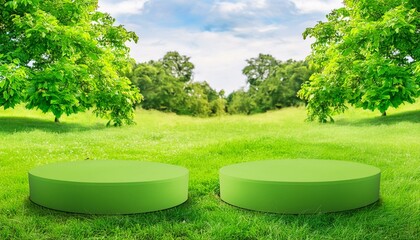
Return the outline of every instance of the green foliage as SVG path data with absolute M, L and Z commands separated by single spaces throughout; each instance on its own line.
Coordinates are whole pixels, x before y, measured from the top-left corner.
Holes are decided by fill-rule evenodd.
M 308 79 L 311 73 L 306 63 L 302 61 L 289 60 L 285 62 L 277 60 L 270 55 L 261 54 L 256 58 L 252 58 L 247 61 L 248 65 L 243 70 L 243 74 L 247 76 L 247 83 L 250 85 L 248 91 L 241 89 L 232 93 L 228 98 L 228 112 L 234 114 L 239 113 L 246 114 L 259 113 L 290 106 L 296 106 L 301 104 L 301 100 L 296 95 L 302 83 Z
M 228 112 L 231 114 L 250 114 L 254 111 L 251 111 L 257 107 L 255 101 L 251 98 L 250 94 L 242 88 L 242 89 L 235 91 L 229 95 L 227 99 L 228 103 Z
M 257 86 L 268 78 L 272 76 L 275 70 L 275 68 L 278 64 L 278 60 L 277 60 L 272 56 L 268 54 L 258 54 L 260 55 L 256 58 L 252 58 L 247 60 L 246 59 L 247 65 L 242 71 L 242 72 L 247 78 L 247 83 L 248 83 L 252 86 Z
M 211 113 L 211 109 L 209 101 L 209 95 L 208 97 L 209 92 L 205 91 L 208 89 L 205 87 L 209 87 L 207 83 L 193 82 L 189 84 L 188 85 L 186 91 L 188 98 L 187 96 L 186 106 L 184 106 L 186 115 L 189 111 L 192 115 L 199 116 L 209 116 Z
M 184 56 L 186 55 L 181 55 L 177 52 L 175 51 L 171 51 L 173 52 L 167 52 L 161 61 L 162 64 L 164 69 L 166 70 L 168 74 L 178 79 L 183 82 L 187 82 L 192 81 L 193 77 L 193 71 L 195 67 L 190 61 L 190 57 Z
M 150 62 L 148 63 L 144 63 L 136 64 L 131 79 L 134 84 L 139 87 L 144 99 L 141 103 L 142 108 L 147 109 L 154 109 L 162 111 L 168 111 L 173 112 L 177 107 L 181 105 L 184 100 L 183 97 L 183 83 L 167 73 L 160 62 Z
M 227 101 L 222 93 L 221 95 L 220 93 L 220 97 L 210 102 L 210 104 L 211 114 L 214 116 L 221 116 L 226 114 L 226 111 Z
M 209 86 L 208 82 L 193 82 L 192 80 L 194 65 L 189 61 L 189 57 L 181 55 L 177 52 L 168 52 L 161 60 L 144 63 L 135 64 L 133 73 L 128 74 L 132 81 L 140 90 L 144 98 L 140 106 L 145 109 L 155 109 L 161 111 L 173 112 L 184 115 L 203 116 L 224 115 L 226 102 L 223 95 L 224 93 L 220 94 Z
M 127 75 L 140 90 L 144 98 L 141 105 L 144 109 L 154 109 L 162 111 L 174 112 L 178 114 L 198 116 L 219 116 L 228 113 L 233 114 L 249 114 L 258 113 L 290 106 L 297 106 L 303 104 L 296 94 L 303 82 L 308 79 L 311 73 L 306 62 L 290 60 L 284 62 L 277 60 L 270 55 L 261 54 L 256 58 L 247 59 L 248 64 L 243 70 L 243 74 L 247 76 L 248 91 L 241 89 L 232 93 L 226 99 L 224 91 L 218 92 L 211 88 L 207 82 L 192 82 L 194 65 L 189 62 L 189 57 L 181 55 L 177 52 L 168 52 L 161 60 L 145 63 L 135 64 L 133 72 Z
M 261 54 L 256 58 L 247 60 L 248 64 L 243 70 L 243 74 L 247 76 L 248 91 L 241 89 L 232 93 L 226 99 L 224 91 L 218 92 L 211 88 L 207 82 L 192 82 L 194 65 L 189 62 L 189 57 L 181 55 L 177 52 L 168 52 L 161 60 L 145 63 L 135 64 L 134 71 L 127 75 L 140 90 L 144 98 L 141 105 L 144 109 L 154 109 L 162 111 L 174 112 L 178 114 L 198 116 L 217 116 L 224 115 L 227 111 L 231 114 L 248 114 L 257 113 L 289 106 L 296 106 L 302 103 L 296 94 L 303 82 L 309 78 L 310 72 L 306 63 L 302 61 L 289 60 L 285 62 L 280 61 L 269 55 Z
M 332 115 L 346 110 L 346 104 L 371 110 L 378 110 L 385 114 L 389 107 L 396 108 L 405 102 L 413 103 L 420 94 L 420 73 L 418 69 L 420 57 L 420 14 L 417 1 L 402 0 L 382 1 L 360 1 L 350 0 L 345 2 L 345 7 L 332 11 L 327 17 L 328 21 L 318 23 L 315 27 L 306 29 L 304 37 L 313 37 L 317 40 L 312 45 L 312 52 L 308 59 L 315 72 L 311 77 L 302 87 L 299 96 L 308 102 L 307 108 L 309 120 L 317 119 L 322 122 L 332 120 Z
M 187 95 L 187 105 L 190 112 L 191 110 L 191 115 L 196 116 L 220 116 L 225 114 L 226 101 L 223 91 L 219 92 L 211 88 L 207 82 L 192 82 L 187 85 L 186 91 Z
M 58 120 L 63 114 L 69 115 L 92 108 L 97 115 L 110 119 L 109 124 L 120 125 L 133 122 L 133 105 L 141 100 L 141 96 L 136 88 L 132 87 L 128 79 L 122 76 L 122 72 L 130 67 L 129 50 L 125 43 L 131 40 L 137 41 L 137 36 L 132 32 L 128 32 L 121 26 L 114 26 L 115 20 L 107 14 L 96 12 L 97 1 L 88 0 L 76 1 L 67 0 L 63 1 L 53 0 L 44 1 L 30 0 L 20 0 L 6 1 L 2 0 L 0 4 L 0 14 L 2 18 L 0 26 L 0 107 L 11 108 L 22 102 L 30 109 L 34 108 L 41 109 L 44 113 L 52 112 Z

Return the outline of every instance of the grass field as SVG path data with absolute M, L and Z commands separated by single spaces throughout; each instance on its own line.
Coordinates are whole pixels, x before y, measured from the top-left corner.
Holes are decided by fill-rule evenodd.
M 52 115 L 26 110 L 22 107 L 11 110 L 0 110 L 0 239 L 254 239 L 420 239 L 420 102 L 387 112 L 389 117 L 379 117 L 379 113 L 351 109 L 346 113 L 337 117 L 334 124 L 305 123 L 305 112 L 303 108 L 292 108 L 251 116 L 228 116 L 202 119 L 150 111 L 138 111 L 136 117 L 137 125 L 118 128 L 105 128 L 106 121 L 87 113 L 63 118 L 61 124 L 54 123 Z M 370 206 L 355 210 L 337 213 L 306 215 L 286 215 L 255 212 L 236 208 L 222 202 L 218 195 L 218 168 L 229 164 L 248 161 L 284 158 L 333 159 L 365 163 L 379 167 L 382 171 L 380 201 Z M 189 201 L 178 207 L 153 213 L 117 216 L 83 215 L 65 213 L 51 210 L 35 205 L 28 200 L 29 192 L 27 173 L 31 168 L 51 162 L 84 160 L 87 159 L 109 159 L 153 161 L 180 165 L 190 169 Z

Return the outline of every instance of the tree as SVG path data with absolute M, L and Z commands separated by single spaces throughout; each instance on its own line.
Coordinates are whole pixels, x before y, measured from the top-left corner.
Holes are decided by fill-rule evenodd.
M 256 58 L 252 58 L 247 60 L 246 59 L 247 65 L 242 71 L 242 72 L 247 78 L 247 83 L 251 85 L 249 86 L 255 87 L 265 80 L 273 74 L 278 63 L 278 61 L 272 56 L 268 54 L 258 54 L 260 55 Z
M 138 86 L 144 97 L 141 106 L 145 109 L 155 109 L 161 111 L 173 112 L 184 115 L 202 116 L 219 115 L 224 114 L 226 103 L 224 99 L 223 93 L 218 93 L 206 82 L 193 82 L 192 80 L 194 65 L 189 61 L 189 57 L 181 55 L 176 52 L 167 52 L 163 58 L 158 61 L 150 61 L 146 63 L 135 64 L 134 71 L 128 74 L 134 84 Z
M 199 116 L 219 116 L 225 114 L 226 102 L 224 98 L 224 90 L 218 92 L 212 88 L 206 81 L 202 82 L 192 82 L 187 84 L 186 91 L 187 94 L 186 103 L 190 115 Z
M 308 120 L 317 119 L 322 122 L 333 121 L 332 115 L 346 110 L 348 104 L 370 110 L 379 110 L 384 116 L 389 107 L 396 108 L 405 102 L 413 103 L 419 95 L 420 75 L 420 21 L 419 2 L 415 0 L 397 0 L 383 1 L 357 0 L 347 0 L 344 7 L 333 11 L 327 16 L 328 21 L 318 23 L 315 27 L 306 29 L 303 38 L 312 37 L 316 39 L 312 46 L 312 52 L 308 59 L 314 72 L 309 81 L 305 82 L 298 95 L 307 102 Z
M 168 73 L 169 74 L 183 82 L 187 82 L 192 81 L 193 77 L 193 74 L 194 66 L 190 61 L 190 57 L 184 56 L 186 55 L 181 55 L 177 52 L 175 51 L 171 51 L 173 52 L 167 52 L 161 61 L 163 65 L 164 69 L 166 69 Z
M 185 107 L 185 114 L 187 114 L 197 116 L 209 116 L 211 113 L 211 109 L 210 105 L 209 100 L 208 84 L 205 82 L 192 82 L 187 85 L 186 89 L 186 93 L 187 97 Z
M 213 116 L 221 116 L 226 114 L 226 109 L 227 101 L 223 95 L 219 95 L 221 96 L 217 99 L 211 102 L 210 101 L 210 105 L 211 111 Z
M 276 59 L 270 55 L 264 54 L 259 54 L 258 58 L 252 58 L 247 61 L 248 65 L 243 69 L 243 73 L 247 76 L 247 82 L 249 87 L 247 92 L 243 89 L 233 93 L 228 98 L 228 109 L 229 113 L 243 113 L 247 114 L 260 113 L 284 107 L 300 105 L 302 102 L 296 95 L 302 83 L 308 79 L 311 74 L 306 62 L 302 61 L 288 60 L 284 62 Z
M 248 115 L 254 112 L 254 109 L 256 109 L 256 105 L 255 101 L 251 98 L 250 94 L 242 88 L 236 91 L 235 91 L 230 94 L 229 95 L 227 99 L 228 103 L 228 107 L 227 108 L 229 113 L 232 114 L 246 114 Z
M 186 97 L 184 91 L 184 83 L 180 81 L 176 78 L 168 74 L 161 62 L 150 61 L 149 63 L 141 63 L 136 65 L 132 78 L 133 83 L 139 87 L 144 99 L 141 103 L 141 107 L 145 109 L 155 109 L 161 111 L 177 112 L 182 111 L 181 107 L 186 104 L 184 102 Z
M 130 67 L 129 48 L 124 44 L 131 40 L 137 41 L 137 36 L 132 32 L 128 32 L 121 26 L 114 26 L 115 20 L 107 14 L 96 11 L 98 1 L 90 0 L 73 1 L 69 0 L 50 0 L 46 1 L 34 0 L 0 0 L 0 106 L 11 108 L 20 103 L 26 103 L 26 107 L 30 109 L 37 108 L 45 112 L 52 112 L 57 122 L 64 113 L 68 115 L 93 108 L 96 115 L 110 119 L 109 124 L 120 125 L 133 122 L 133 105 L 141 100 L 141 96 L 138 91 L 122 73 Z
M 272 96 L 274 105 L 272 107 L 278 108 L 292 106 L 297 106 L 302 104 L 302 100 L 297 96 L 297 93 L 300 89 L 303 82 L 307 81 L 312 73 L 308 66 L 307 62 L 303 61 L 296 61 L 291 59 L 284 62 L 280 62 L 276 72 L 275 79 L 280 82 L 277 82 L 277 86 L 273 92 Z

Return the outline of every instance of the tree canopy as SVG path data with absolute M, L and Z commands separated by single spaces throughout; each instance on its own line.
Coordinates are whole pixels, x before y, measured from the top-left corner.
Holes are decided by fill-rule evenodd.
M 20 103 L 25 103 L 28 109 L 37 108 L 44 112 L 52 112 L 57 120 L 64 114 L 68 115 L 93 108 L 96 115 L 110 119 L 109 124 L 120 125 L 124 123 L 132 123 L 133 115 L 133 106 L 141 100 L 141 96 L 136 88 L 132 86 L 128 78 L 123 76 L 123 72 L 130 68 L 129 48 L 124 44 L 128 41 L 137 41 L 137 36 L 132 32 L 127 31 L 121 26 L 114 26 L 115 21 L 110 15 L 96 11 L 98 2 L 94 0 L 49 0 L 45 1 L 35 0 L 0 0 L 0 106 L 11 108 Z
M 155 109 L 160 111 L 173 112 L 178 114 L 198 116 L 207 116 L 220 115 L 225 113 L 225 108 L 226 102 L 224 98 L 224 92 L 220 93 L 210 87 L 207 82 L 193 82 L 194 64 L 190 62 L 190 57 L 182 55 L 175 51 L 165 53 L 162 59 L 155 61 L 150 61 L 146 63 L 141 63 L 135 64 L 133 73 L 129 76 L 133 82 L 140 90 L 144 98 L 140 105 L 143 109 Z
M 175 51 L 170 51 L 172 52 L 167 52 L 161 60 L 160 62 L 162 63 L 163 67 L 167 72 L 170 75 L 178 79 L 183 82 L 187 82 L 192 81 L 193 77 L 193 71 L 195 67 L 193 63 L 190 62 L 190 57 L 184 55 L 180 55 L 179 53 Z
M 259 54 L 259 56 L 255 58 L 248 59 L 246 60 L 247 64 L 247 65 L 242 71 L 242 72 L 247 78 L 247 82 L 250 86 L 254 87 L 258 86 L 261 82 L 265 81 L 267 78 L 271 77 L 274 72 L 274 68 L 278 65 L 278 60 L 277 60 L 272 56 L 268 54 Z
M 333 120 L 332 115 L 344 111 L 348 104 L 370 110 L 378 110 L 385 115 L 388 108 L 392 107 L 396 108 L 405 102 L 412 103 L 419 97 L 420 73 L 420 3 L 416 0 L 390 0 L 386 1 L 360 0 L 345 0 L 345 7 L 332 11 L 327 17 L 327 21 L 318 23 L 315 27 L 307 29 L 303 34 L 305 38 L 312 37 L 316 39 L 312 46 L 312 52 L 308 58 L 310 65 L 315 72 L 303 86 L 299 93 L 300 97 L 308 102 L 307 107 L 309 121 L 316 119 L 322 122 Z
M 278 109 L 283 107 L 296 106 L 303 102 L 296 95 L 302 83 L 308 79 L 311 73 L 306 62 L 293 60 L 281 61 L 268 54 L 259 54 L 258 57 L 246 60 L 248 65 L 243 68 L 243 73 L 247 78 L 248 90 L 242 89 L 234 92 L 228 96 L 228 109 L 229 113 L 241 113 L 248 114 L 264 112 L 271 110 Z

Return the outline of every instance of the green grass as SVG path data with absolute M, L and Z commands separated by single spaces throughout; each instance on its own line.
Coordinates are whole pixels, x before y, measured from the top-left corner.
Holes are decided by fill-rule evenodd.
M 305 111 L 301 108 L 292 108 L 251 116 L 229 116 L 203 119 L 139 110 L 136 117 L 137 125 L 118 128 L 105 128 L 105 120 L 98 119 L 88 113 L 63 118 L 61 124 L 54 124 L 52 115 L 46 115 L 20 107 L 13 110 L 0 110 L 0 239 L 216 239 L 420 239 L 420 102 L 387 112 L 389 117 L 378 117 L 379 113 L 351 109 L 346 113 L 337 117 L 335 124 L 304 123 Z M 382 170 L 380 202 L 357 210 L 336 213 L 307 215 L 287 215 L 263 213 L 234 208 L 219 199 L 218 168 L 229 164 L 248 161 L 283 158 L 305 158 L 346 160 L 374 165 Z M 37 206 L 28 200 L 29 195 L 27 173 L 31 168 L 51 162 L 84 160 L 85 159 L 110 159 L 154 161 L 182 165 L 190 170 L 189 200 L 179 207 L 152 213 L 116 216 L 84 215 L 64 213 Z

